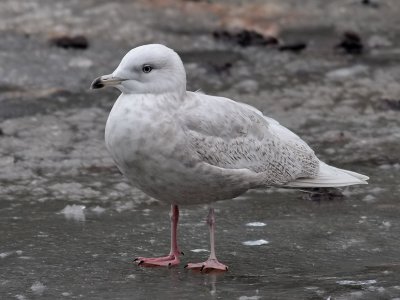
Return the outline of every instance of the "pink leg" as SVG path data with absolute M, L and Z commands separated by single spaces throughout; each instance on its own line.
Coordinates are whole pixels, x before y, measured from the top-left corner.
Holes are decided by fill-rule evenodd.
M 179 255 L 183 254 L 179 249 L 177 243 L 177 226 L 179 218 L 179 210 L 177 205 L 171 205 L 171 249 L 169 255 L 162 257 L 152 258 L 138 257 L 133 260 L 138 263 L 139 266 L 149 267 L 162 266 L 166 266 L 168 267 L 178 265 L 180 261 L 179 259 Z
M 207 218 L 207 224 L 209 225 L 210 237 L 210 255 L 206 262 L 198 263 L 190 263 L 185 266 L 185 268 L 195 270 L 200 270 L 201 272 L 222 271 L 227 271 L 228 267 L 217 260 L 215 252 L 215 220 L 214 209 L 210 208 L 209 214 Z

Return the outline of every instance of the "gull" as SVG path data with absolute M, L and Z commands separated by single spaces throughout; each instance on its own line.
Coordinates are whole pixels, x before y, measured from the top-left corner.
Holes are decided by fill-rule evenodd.
M 167 256 L 153 258 L 139 257 L 134 260 L 141 266 L 174 266 L 179 264 L 181 253 L 177 241 L 177 228 L 179 216 L 179 206 L 193 204 L 209 204 L 215 201 L 231 199 L 244 193 L 249 189 L 273 187 L 295 188 L 336 187 L 367 183 L 368 177 L 354 172 L 333 167 L 319 160 L 312 149 L 297 135 L 260 111 L 249 105 L 229 99 L 186 90 L 186 73 L 182 60 L 175 51 L 161 44 L 150 44 L 134 48 L 127 53 L 113 73 L 96 78 L 90 88 L 116 87 L 121 93 L 110 112 L 105 129 L 105 145 L 122 174 L 128 178 L 131 184 L 150 196 L 171 205 L 171 250 Z M 186 268 L 205 272 L 214 271 L 225 271 L 229 268 L 217 259 L 215 251 L 215 218 L 214 209 L 210 208 L 207 220 L 210 233 L 210 257 L 204 262 L 186 264 Z

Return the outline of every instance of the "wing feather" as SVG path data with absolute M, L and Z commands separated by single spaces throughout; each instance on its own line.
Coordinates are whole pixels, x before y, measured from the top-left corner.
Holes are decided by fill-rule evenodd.
M 318 173 L 319 161 L 310 147 L 295 134 L 274 120 L 264 116 L 260 111 L 246 104 L 235 102 L 226 98 L 208 96 L 203 94 L 198 94 L 191 93 L 192 98 L 185 107 L 185 113 L 179 114 L 185 117 L 182 121 L 192 148 L 201 161 L 221 168 L 232 169 L 247 169 L 260 174 L 266 185 L 275 184 L 283 184 L 294 180 L 300 177 L 315 177 Z

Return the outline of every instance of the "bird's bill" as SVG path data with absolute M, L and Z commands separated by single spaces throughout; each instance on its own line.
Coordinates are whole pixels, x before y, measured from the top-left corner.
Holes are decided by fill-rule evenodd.
M 119 77 L 115 77 L 111 74 L 107 75 L 104 75 L 97 78 L 93 81 L 90 87 L 90 89 L 99 89 L 108 86 L 114 86 L 114 87 L 120 84 L 124 81 L 127 80 Z

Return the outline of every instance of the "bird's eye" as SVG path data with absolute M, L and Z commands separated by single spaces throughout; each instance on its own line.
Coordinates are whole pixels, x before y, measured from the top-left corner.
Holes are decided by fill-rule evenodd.
M 144 73 L 150 73 L 151 72 L 153 68 L 149 65 L 143 65 L 142 70 Z

